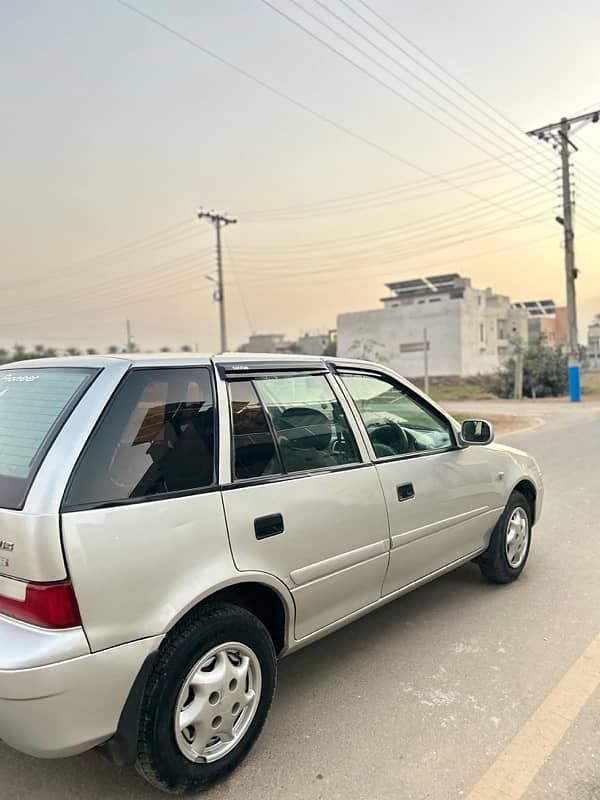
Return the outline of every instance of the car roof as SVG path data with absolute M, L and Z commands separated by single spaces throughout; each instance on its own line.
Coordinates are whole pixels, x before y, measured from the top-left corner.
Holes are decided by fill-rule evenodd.
M 65 367 L 100 368 L 124 361 L 135 367 L 148 366 L 191 366 L 208 365 L 212 363 L 227 365 L 239 363 L 266 363 L 281 364 L 282 362 L 304 364 L 322 364 L 326 361 L 341 364 L 367 365 L 373 362 L 342 358 L 333 358 L 300 354 L 270 353 L 255 353 L 233 352 L 218 354 L 187 352 L 160 352 L 156 353 L 128 353 L 55 357 L 23 360 L 2 365 L 0 369 L 51 367 Z

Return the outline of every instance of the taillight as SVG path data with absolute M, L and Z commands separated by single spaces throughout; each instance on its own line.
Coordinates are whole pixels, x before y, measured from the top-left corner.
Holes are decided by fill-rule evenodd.
M 12 580 L 9 590 L 0 582 L 0 613 L 24 622 L 48 628 L 69 628 L 81 625 L 81 619 L 73 587 L 70 581 L 54 583 L 26 583 Z

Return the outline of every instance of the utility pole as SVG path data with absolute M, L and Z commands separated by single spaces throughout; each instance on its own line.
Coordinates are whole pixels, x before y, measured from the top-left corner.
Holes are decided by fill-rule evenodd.
M 216 243 L 217 265 L 218 274 L 217 281 L 217 288 L 214 295 L 214 299 L 219 303 L 220 335 L 220 352 L 226 352 L 227 346 L 225 303 L 223 273 L 221 238 L 221 228 L 231 224 L 236 224 L 237 220 L 213 211 L 205 211 L 201 208 L 198 212 L 198 219 L 207 219 L 215 225 L 216 235 Z
M 129 319 L 127 319 L 126 322 L 126 330 L 127 348 L 127 352 L 131 353 L 132 351 L 132 347 L 131 328 L 131 324 Z
M 515 353 L 514 357 L 515 361 L 514 390 L 514 400 L 523 400 L 523 349 L 521 343 L 520 336 L 515 343 Z
M 429 341 L 428 339 L 427 328 L 424 328 L 423 333 L 423 341 L 424 363 L 424 390 L 425 394 L 429 394 L 429 380 L 428 357 Z
M 565 270 L 566 276 L 566 295 L 568 322 L 568 379 L 570 400 L 575 403 L 581 400 L 580 377 L 579 348 L 577 330 L 576 299 L 575 282 L 578 272 L 575 266 L 573 219 L 569 161 L 571 148 L 578 151 L 570 136 L 589 122 L 597 123 L 600 119 L 600 110 L 570 118 L 564 117 L 559 121 L 528 132 L 527 136 L 534 136 L 543 141 L 552 142 L 554 147 L 560 149 L 562 172 L 562 187 L 563 217 L 556 217 L 556 221 L 564 227 Z M 572 125 L 578 125 L 574 130 Z

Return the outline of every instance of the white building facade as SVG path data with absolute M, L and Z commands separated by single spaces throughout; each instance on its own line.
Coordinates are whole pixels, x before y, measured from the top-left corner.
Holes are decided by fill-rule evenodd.
M 424 375 L 425 346 L 427 346 L 428 373 L 432 376 L 467 376 L 493 373 L 512 352 L 512 341 L 518 336 L 522 344 L 527 345 L 527 311 L 512 306 L 508 297 L 496 294 L 490 289 L 481 290 L 473 288 L 469 279 L 455 273 L 386 284 L 393 294 L 382 299 L 383 308 L 367 311 L 342 314 L 338 317 L 338 356 L 369 359 L 383 363 L 412 378 Z
M 587 337 L 588 339 L 588 350 L 587 355 L 590 368 L 595 369 L 600 369 L 600 314 L 597 314 L 588 327 Z

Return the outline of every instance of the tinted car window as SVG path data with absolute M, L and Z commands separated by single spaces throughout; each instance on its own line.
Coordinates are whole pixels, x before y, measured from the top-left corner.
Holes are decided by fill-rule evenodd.
M 324 375 L 258 377 L 255 383 L 257 391 L 272 421 L 285 472 L 294 472 L 331 467 L 361 462 L 357 446 L 343 411 Z
M 436 450 L 448 448 L 454 444 L 450 424 L 436 415 L 423 404 L 403 390 L 401 386 L 386 378 L 363 374 L 346 374 L 341 377 L 354 401 L 365 424 L 376 456 L 381 457 L 400 455 L 412 452 Z
M 229 386 L 232 421 L 233 443 L 233 467 L 234 477 L 238 479 L 246 479 L 282 473 L 281 464 L 273 436 L 270 430 L 264 410 L 251 381 L 234 381 Z
M 93 434 L 77 466 L 65 500 L 65 507 L 109 504 L 127 500 L 207 488 L 215 482 L 215 410 L 209 370 L 201 368 L 133 369 L 123 381 Z
M 48 445 L 75 404 L 92 380 L 95 370 L 72 368 L 33 368 L 27 369 L 0 370 L 0 506 L 15 509 L 22 506 L 37 467 L 43 458 Z

